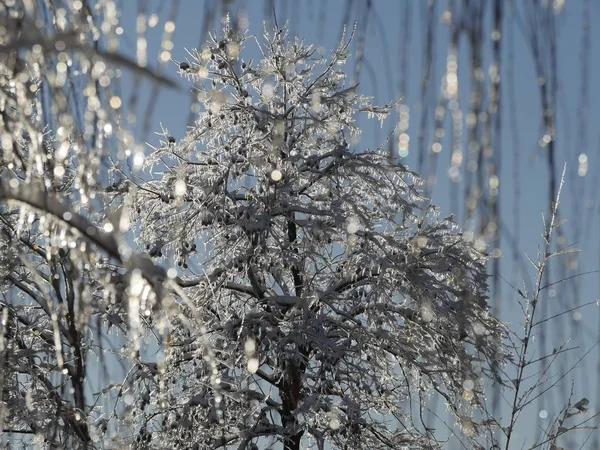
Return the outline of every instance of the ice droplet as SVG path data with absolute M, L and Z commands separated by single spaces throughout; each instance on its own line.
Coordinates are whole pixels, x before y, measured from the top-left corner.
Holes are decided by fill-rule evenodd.
M 254 340 L 250 338 L 246 340 L 245 345 L 245 352 L 248 357 L 253 356 L 255 352 L 256 348 L 256 344 Z
M 433 312 L 429 306 L 422 306 L 420 310 L 421 319 L 425 322 L 431 322 L 433 319 Z
M 142 151 L 137 150 L 134 154 L 133 161 L 134 169 L 138 170 L 139 169 L 141 168 L 144 162 L 145 157 L 143 151 Z
M 254 373 L 258 370 L 259 366 L 259 360 L 256 358 L 251 358 L 248 360 L 247 367 L 247 368 L 250 373 Z
M 272 181 L 277 182 L 281 180 L 283 176 L 282 172 L 280 170 L 276 169 L 272 171 L 270 175 Z
M 467 391 L 472 391 L 474 387 L 474 383 L 472 380 L 468 379 L 465 379 L 463 383 L 463 388 Z
M 478 322 L 476 322 L 473 326 L 473 333 L 477 335 L 483 335 L 485 332 L 485 327 L 482 323 Z
M 358 217 L 356 216 L 349 216 L 347 220 L 347 232 L 351 234 L 353 234 L 357 233 L 360 229 L 360 221 Z
M 341 426 L 339 418 L 337 416 L 330 419 L 329 426 L 332 430 L 336 430 Z
M 184 196 L 187 190 L 186 182 L 180 179 L 175 182 L 174 187 L 174 194 L 176 197 L 180 197 Z

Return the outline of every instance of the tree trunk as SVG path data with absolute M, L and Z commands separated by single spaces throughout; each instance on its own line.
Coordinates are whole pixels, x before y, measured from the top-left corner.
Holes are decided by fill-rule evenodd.
M 282 425 L 287 434 L 284 439 L 284 450 L 299 450 L 304 430 L 300 430 L 293 434 L 290 434 L 297 429 L 298 423 L 292 412 L 297 408 L 300 395 L 301 387 L 301 373 L 296 363 L 292 360 L 287 360 L 285 368 L 285 373 L 279 385 L 280 394 L 282 401 L 282 406 L 281 415 Z
M 300 448 L 300 444 L 304 431 L 302 430 L 297 433 L 296 434 L 291 436 L 284 439 L 284 450 L 299 450 Z

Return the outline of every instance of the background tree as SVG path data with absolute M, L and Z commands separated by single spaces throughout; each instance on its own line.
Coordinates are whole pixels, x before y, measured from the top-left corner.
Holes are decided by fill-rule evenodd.
M 158 85 L 173 84 L 117 52 L 115 40 L 118 24 L 110 4 L 95 4 L 93 9 L 87 2 L 7 2 L 0 10 L 0 213 L 0 424 L 3 443 L 29 448 L 34 443 L 50 448 L 89 448 L 107 430 L 103 421 L 98 422 L 101 408 L 111 404 L 106 395 L 100 395 L 118 364 L 112 359 L 112 368 L 101 363 L 119 342 L 102 343 L 107 326 L 126 329 L 126 307 L 117 293 L 125 284 L 125 266 L 147 266 L 143 271 L 147 277 L 158 280 L 164 271 L 128 252 L 110 233 L 112 211 L 104 202 L 106 192 L 119 189 L 119 185 L 107 186 L 109 160 L 125 150 L 122 146 L 133 139 L 132 132 L 121 127 L 119 112 L 126 109 L 118 93 L 121 68 L 131 68 L 140 79 L 149 79 Z M 93 368 L 90 374 L 86 367 L 91 359 Z M 101 359 L 100 370 L 92 362 Z M 150 277 L 146 269 L 155 269 Z
M 394 106 L 374 107 L 349 84 L 340 68 L 348 56 L 349 41 L 343 39 L 329 60 L 300 41 L 287 42 L 287 30 L 278 28 L 258 44 L 261 57 L 255 61 L 240 52 L 249 37 L 229 26 L 221 38 L 213 37 L 208 47 L 193 53 L 193 61 L 179 63 L 183 74 L 202 81 L 197 94 L 203 111 L 185 136 L 176 142 L 165 130 L 162 143 L 145 161 L 149 181 L 138 180 L 132 221 L 139 224 L 139 242 L 154 256 L 176 261 L 182 269 L 182 285 L 207 326 L 196 330 L 181 326 L 179 319 L 166 318 L 168 334 L 164 365 L 151 381 L 144 376 L 138 389 L 164 393 L 147 397 L 137 416 L 152 447 L 207 448 L 223 447 L 262 448 L 280 441 L 290 450 L 311 444 L 323 449 L 324 441 L 336 448 L 438 448 L 434 432 L 414 424 L 432 391 L 443 397 L 456 417 L 477 406 L 481 390 L 479 380 L 491 361 L 502 361 L 502 327 L 490 314 L 486 299 L 485 257 L 464 240 L 451 219 L 441 219 L 418 192 L 419 177 L 388 157 L 385 142 L 375 150 L 354 148 L 352 141 L 359 132 L 354 123 L 355 114 L 364 113 L 383 119 Z M 216 360 L 202 362 L 203 340 L 210 340 Z M 212 394 L 207 388 L 214 369 L 218 373 L 220 389 Z

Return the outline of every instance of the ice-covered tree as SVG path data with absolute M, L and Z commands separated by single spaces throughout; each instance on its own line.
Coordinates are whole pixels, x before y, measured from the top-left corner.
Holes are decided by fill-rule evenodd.
M 182 138 L 175 138 L 163 129 L 161 142 L 144 161 L 145 172 L 133 180 L 132 220 L 138 230 L 137 241 L 154 259 L 179 266 L 177 280 L 186 293 L 186 301 L 175 301 L 169 308 L 182 314 L 154 313 L 149 303 L 144 309 L 148 319 L 139 331 L 147 334 L 155 324 L 162 330 L 163 358 L 146 363 L 132 382 L 136 395 L 138 448 L 285 448 L 438 448 L 437 435 L 422 421 L 429 401 L 439 395 L 469 437 L 478 435 L 477 410 L 483 400 L 481 380 L 489 368 L 503 360 L 502 327 L 491 315 L 486 301 L 485 257 L 460 233 L 451 218 L 439 218 L 435 208 L 419 194 L 420 178 L 387 153 L 387 141 L 377 148 L 361 148 L 356 120 L 360 113 L 383 120 L 395 105 L 376 107 L 347 82 L 342 67 L 348 55 L 349 42 L 344 38 L 329 58 L 278 28 L 258 40 L 230 27 L 178 65 L 182 74 L 195 83 L 200 114 Z M 181 318 L 194 315 L 203 325 L 195 328 Z

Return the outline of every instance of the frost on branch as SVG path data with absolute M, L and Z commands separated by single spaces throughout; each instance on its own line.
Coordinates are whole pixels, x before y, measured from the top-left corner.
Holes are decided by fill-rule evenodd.
M 419 177 L 400 164 L 392 164 L 382 148 L 363 149 L 351 144 L 359 131 L 354 118 L 361 112 L 382 117 L 392 106 L 374 108 L 353 86 L 347 86 L 341 65 L 347 57 L 349 43 L 343 39 L 328 61 L 318 56 L 313 48 L 297 40 L 289 43 L 285 29 L 266 34 L 262 43 L 227 27 L 222 37 L 215 37 L 186 64 L 185 75 L 199 82 L 198 97 L 201 113 L 186 135 L 176 141 L 165 130 L 161 144 L 146 160 L 147 180 L 138 187 L 133 219 L 139 226 L 139 241 L 156 259 L 171 259 L 179 265 L 181 283 L 207 327 L 205 331 L 185 328 L 175 314 L 169 324 L 169 340 L 163 373 L 138 380 L 139 388 L 167 392 L 144 400 L 139 425 L 139 441 L 156 448 L 237 448 L 281 441 L 287 450 L 328 444 L 333 448 L 437 448 L 437 442 L 416 416 L 433 396 L 440 395 L 459 421 L 473 413 L 481 399 L 480 380 L 490 363 L 502 361 L 501 326 L 489 313 L 485 295 L 487 288 L 483 257 L 465 240 L 450 219 L 439 219 L 418 192 Z M 212 365 L 202 357 L 202 342 L 209 339 L 216 355 Z M 246 59 L 243 46 L 258 44 L 260 59 Z M 209 383 L 216 370 L 220 390 L 213 392 Z

